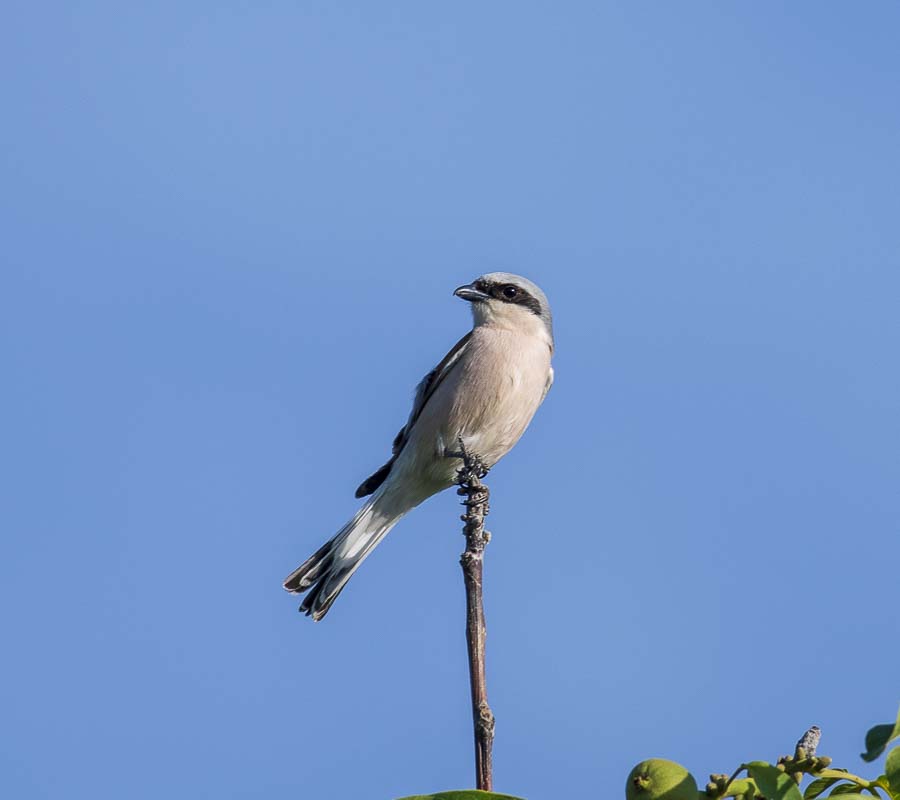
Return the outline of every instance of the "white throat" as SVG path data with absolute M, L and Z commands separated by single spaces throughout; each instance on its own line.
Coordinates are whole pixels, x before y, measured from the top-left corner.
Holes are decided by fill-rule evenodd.
M 552 351 L 553 347 L 552 337 L 543 319 L 524 306 L 495 300 L 471 303 L 473 316 L 474 326 L 487 326 L 511 331 L 528 336 L 536 336 L 546 343 Z

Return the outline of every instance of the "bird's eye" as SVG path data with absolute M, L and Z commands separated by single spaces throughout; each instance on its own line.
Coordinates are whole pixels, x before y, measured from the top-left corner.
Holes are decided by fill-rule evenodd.
M 514 299 L 518 294 L 518 288 L 512 285 L 507 285 L 503 287 L 502 292 L 503 296 L 508 299 Z

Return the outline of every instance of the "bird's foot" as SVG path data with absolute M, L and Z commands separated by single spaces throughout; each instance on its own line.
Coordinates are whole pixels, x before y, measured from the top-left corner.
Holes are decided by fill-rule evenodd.
M 484 478 L 488 473 L 490 468 L 477 454 L 468 450 L 461 436 L 458 439 L 459 451 L 451 451 L 445 447 L 444 454 L 445 457 L 462 459 L 463 464 L 457 474 L 457 482 L 461 484 L 466 483 L 470 483 L 473 478 L 480 480 Z

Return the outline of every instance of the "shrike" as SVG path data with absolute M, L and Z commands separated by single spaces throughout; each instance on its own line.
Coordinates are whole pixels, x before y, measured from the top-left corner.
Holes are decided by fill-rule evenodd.
M 309 591 L 299 609 L 317 621 L 323 618 L 356 569 L 401 518 L 427 498 L 453 485 L 460 467 L 459 442 L 488 468 L 496 464 L 520 438 L 553 383 L 551 360 L 554 346 L 550 308 L 543 292 L 533 282 L 511 273 L 493 272 L 455 290 L 453 294 L 471 303 L 474 326 L 418 385 L 408 421 L 394 439 L 391 459 L 357 488 L 356 498 L 372 495 L 347 524 L 284 581 L 285 590 L 298 594 Z

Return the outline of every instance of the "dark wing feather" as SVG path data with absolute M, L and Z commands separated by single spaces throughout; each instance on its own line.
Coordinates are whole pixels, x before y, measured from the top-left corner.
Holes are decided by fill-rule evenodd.
M 460 339 L 437 366 L 427 374 L 417 386 L 412 409 L 406 424 L 398 433 L 393 442 L 391 459 L 358 487 L 354 496 L 359 498 L 372 494 L 386 479 L 394 462 L 407 442 L 414 425 L 421 414 L 428 400 L 464 352 L 472 333 L 470 332 Z

